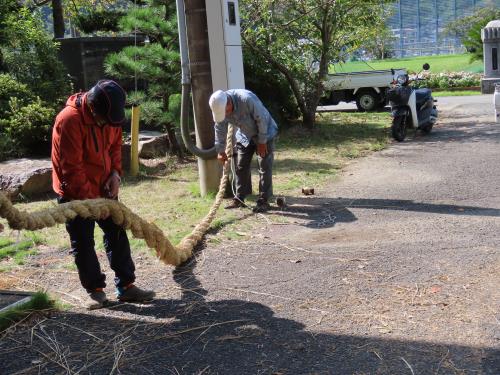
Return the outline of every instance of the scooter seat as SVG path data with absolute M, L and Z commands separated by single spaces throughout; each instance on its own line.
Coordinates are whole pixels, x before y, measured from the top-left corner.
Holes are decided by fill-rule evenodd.
M 432 92 L 430 89 L 426 88 L 420 88 L 422 89 L 417 89 L 415 90 L 416 96 L 416 101 L 417 105 L 420 105 L 431 99 Z

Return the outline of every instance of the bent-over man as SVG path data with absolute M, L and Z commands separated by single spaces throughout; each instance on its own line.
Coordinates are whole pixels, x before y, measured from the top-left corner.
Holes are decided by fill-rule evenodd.
M 256 152 L 259 170 L 259 194 L 254 212 L 264 212 L 270 208 L 269 201 L 273 195 L 272 184 L 272 169 L 274 157 L 274 150 L 275 140 L 278 130 L 277 124 L 258 97 L 251 91 L 243 89 L 232 89 L 226 91 L 218 90 L 211 95 L 209 102 L 215 124 L 215 145 L 218 155 L 218 160 L 224 164 L 228 159 L 225 150 L 228 122 L 236 127 L 236 142 L 237 156 L 235 176 L 236 190 L 235 195 L 230 204 L 225 207 L 227 209 L 245 207 L 244 198 L 252 192 L 251 179 L 251 160 Z

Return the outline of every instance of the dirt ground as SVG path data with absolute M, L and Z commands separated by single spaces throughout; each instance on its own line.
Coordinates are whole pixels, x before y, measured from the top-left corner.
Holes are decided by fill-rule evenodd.
M 149 305 L 115 304 L 111 308 L 88 312 L 78 307 L 83 293 L 67 252 L 48 248 L 23 268 L 1 273 L 0 288 L 30 289 L 45 288 L 70 306 L 67 310 L 21 323 L 0 335 L 0 373 L 10 374 L 302 374 L 500 374 L 500 253 L 497 236 L 500 228 L 499 156 L 500 126 L 492 123 L 491 96 L 475 98 L 440 98 L 440 122 L 430 136 L 418 135 L 354 163 L 345 169 L 340 179 L 328 186 L 316 187 L 316 196 L 287 198 L 288 208 L 257 216 L 241 211 L 248 228 L 239 241 L 225 239 L 223 233 L 210 233 L 209 239 L 218 239 L 200 248 L 192 262 L 173 270 L 145 253 L 136 256 L 138 285 L 155 289 L 159 298 Z M 113 280 L 103 254 L 100 254 L 109 281 Z

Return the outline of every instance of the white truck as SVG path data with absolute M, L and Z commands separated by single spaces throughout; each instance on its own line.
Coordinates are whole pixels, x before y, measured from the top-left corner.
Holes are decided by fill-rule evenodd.
M 398 69 L 378 70 L 345 73 L 329 74 L 324 82 L 325 94 L 320 103 L 322 105 L 337 105 L 340 101 L 347 102 L 355 101 L 357 106 L 360 111 L 371 111 L 382 108 L 386 105 L 386 93 L 392 83 L 398 76 L 408 74 L 405 68 Z

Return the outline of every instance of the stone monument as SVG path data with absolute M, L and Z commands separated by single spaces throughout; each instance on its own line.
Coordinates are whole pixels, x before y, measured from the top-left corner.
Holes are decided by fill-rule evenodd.
M 495 90 L 495 84 L 500 83 L 500 58 L 500 20 L 492 20 L 481 31 L 481 36 L 483 43 L 484 74 L 484 76 L 481 81 L 481 92 L 484 94 L 492 94 Z

